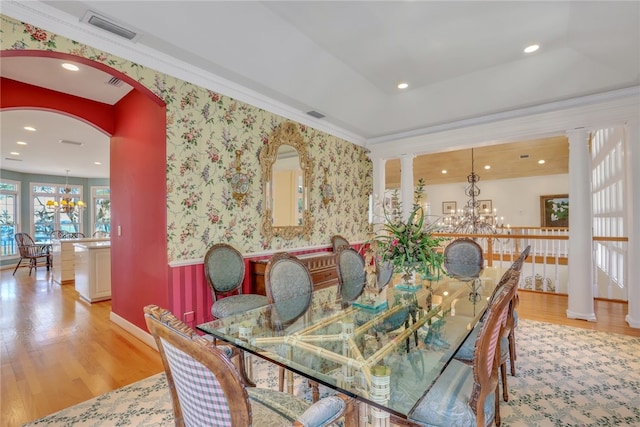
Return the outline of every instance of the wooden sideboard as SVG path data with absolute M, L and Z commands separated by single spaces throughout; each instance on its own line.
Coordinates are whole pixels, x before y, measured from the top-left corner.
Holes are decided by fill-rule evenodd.
M 317 252 L 295 256 L 306 265 L 310 272 L 314 287 L 314 291 L 338 284 L 336 258 L 334 252 Z M 269 259 L 261 260 L 250 260 L 250 269 L 252 280 L 252 293 L 266 295 L 265 284 L 265 270 Z

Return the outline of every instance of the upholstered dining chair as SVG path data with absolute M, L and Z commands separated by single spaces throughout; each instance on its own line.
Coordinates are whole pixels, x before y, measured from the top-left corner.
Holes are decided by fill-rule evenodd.
M 229 355 L 234 353 L 229 347 L 223 346 L 218 347 L 194 331 L 174 316 L 171 312 L 154 305 L 144 307 L 146 324 L 156 343 L 160 353 L 171 395 L 176 426 L 283 426 L 287 425 L 319 427 L 329 425 L 345 414 L 346 404 L 342 397 L 332 396 L 321 400 L 313 405 L 292 395 L 271 390 L 247 387 L 236 367 L 231 361 Z
M 20 266 L 23 260 L 28 260 L 29 264 L 29 275 L 31 275 L 32 269 L 36 269 L 37 273 L 38 262 L 44 261 L 48 267 L 51 263 L 51 256 L 49 249 L 46 245 L 36 245 L 32 237 L 27 233 L 21 232 L 19 233 L 15 233 L 14 238 L 17 244 L 20 257 L 19 261 L 14 270 L 13 275 L 15 275 L 15 273 Z
M 478 298 L 479 278 L 483 271 L 484 267 L 483 251 L 480 245 L 470 238 L 458 238 L 447 245 L 444 250 L 444 269 L 448 275 L 461 281 L 468 282 L 471 287 L 471 291 L 470 298 Z
M 267 264 L 265 271 L 265 288 L 270 308 L 268 315 L 268 321 L 271 327 L 277 330 L 284 328 L 290 325 L 307 312 L 312 300 L 313 284 L 311 276 L 307 266 L 296 257 L 286 252 L 281 252 L 273 255 Z M 279 391 L 283 391 L 285 379 L 285 368 L 279 367 Z M 317 383 L 310 381 L 314 401 L 318 400 L 318 387 Z M 288 377 L 289 391 L 293 392 L 292 373 Z
M 350 246 L 348 240 L 340 235 L 334 235 L 331 237 L 332 249 L 333 247 L 333 252 L 337 252 L 340 247 L 343 246 Z
M 365 263 L 363 256 L 357 251 L 350 247 L 342 246 L 338 248 L 337 257 L 338 283 L 343 306 L 357 299 L 362 293 L 366 284 L 366 273 L 364 269 Z
M 225 243 L 219 243 L 211 246 L 205 254 L 204 263 L 205 278 L 212 292 L 213 301 L 211 312 L 214 318 L 222 318 L 266 305 L 268 302 L 265 296 L 253 294 L 241 294 L 241 288 L 245 273 L 245 265 L 243 257 L 237 249 Z
M 76 239 L 77 238 L 84 238 L 86 237 L 84 233 L 80 232 L 67 232 L 66 234 L 65 232 L 64 238 Z
M 501 425 L 499 390 L 500 339 L 508 312 L 508 306 L 515 290 L 516 281 L 510 278 L 501 289 L 494 304 L 488 309 L 486 318 L 481 327 L 475 343 L 473 365 L 468 365 L 456 360 L 452 360 L 432 387 L 416 406 L 410 418 L 411 422 L 418 425 L 441 426 L 488 426 L 493 424 L 497 426 Z
M 488 307 L 492 306 L 496 300 L 504 286 L 510 280 L 515 280 L 516 284 L 513 294 L 513 298 L 509 303 L 507 318 L 504 328 L 500 343 L 501 353 L 501 362 L 500 366 L 503 395 L 503 400 L 508 402 L 508 383 L 506 373 L 506 362 L 509 361 L 512 376 L 515 376 L 515 328 L 517 325 L 517 313 L 515 309 L 518 301 L 517 290 L 517 285 L 523 261 L 528 255 L 530 250 L 530 246 L 527 247 L 505 272 L 496 286 L 488 301 Z M 478 325 L 460 347 L 453 358 L 469 364 L 473 363 L 474 349 L 475 341 L 477 337 L 479 329 Z M 484 322 L 485 314 L 479 323 Z

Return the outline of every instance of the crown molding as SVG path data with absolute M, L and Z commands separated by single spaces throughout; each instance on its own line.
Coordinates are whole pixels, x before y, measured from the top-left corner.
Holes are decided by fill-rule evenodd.
M 421 133 L 407 133 L 397 139 L 366 146 L 371 150 L 370 158 L 399 158 L 401 153 L 426 154 L 476 146 L 501 144 L 516 141 L 564 134 L 567 130 L 582 128 L 592 129 L 628 123 L 640 116 L 640 86 L 592 95 L 559 102 L 511 111 L 423 129 Z
M 104 51 L 135 63 L 219 93 L 340 138 L 363 147 L 366 142 L 365 138 L 324 121 L 315 119 L 301 111 L 207 71 L 150 48 L 116 36 L 80 21 L 75 17 L 38 1 L 2 1 L 1 13 L 5 15 L 47 30 L 75 41 Z

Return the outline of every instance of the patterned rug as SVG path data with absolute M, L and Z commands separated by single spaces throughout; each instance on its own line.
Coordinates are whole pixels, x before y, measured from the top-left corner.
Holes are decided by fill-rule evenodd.
M 522 320 L 517 330 L 518 358 L 516 365 L 516 377 L 508 376 L 509 403 L 501 402 L 502 426 L 640 426 L 640 338 L 611 334 L 532 321 Z M 111 427 L 116 426 L 173 426 L 171 403 L 164 374 L 159 374 L 42 418 L 26 425 Z M 277 368 L 263 362 L 255 364 L 254 376 L 259 387 L 277 388 Z M 296 380 L 296 394 L 309 399 L 308 390 L 301 379 Z

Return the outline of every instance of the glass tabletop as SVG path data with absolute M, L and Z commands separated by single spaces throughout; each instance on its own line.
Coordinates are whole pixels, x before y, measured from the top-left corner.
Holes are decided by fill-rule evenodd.
M 285 302 L 198 325 L 199 330 L 343 393 L 404 418 L 410 414 L 414 406 L 437 379 L 486 309 L 487 297 L 473 298 L 468 284 L 447 279 L 433 283 L 428 283 L 416 290 L 403 290 L 390 285 L 387 293 L 388 306 L 382 309 L 368 309 L 359 304 L 342 307 L 335 287 L 315 291 L 309 309 L 291 324 L 283 325 L 278 321 L 280 313 L 290 305 Z

